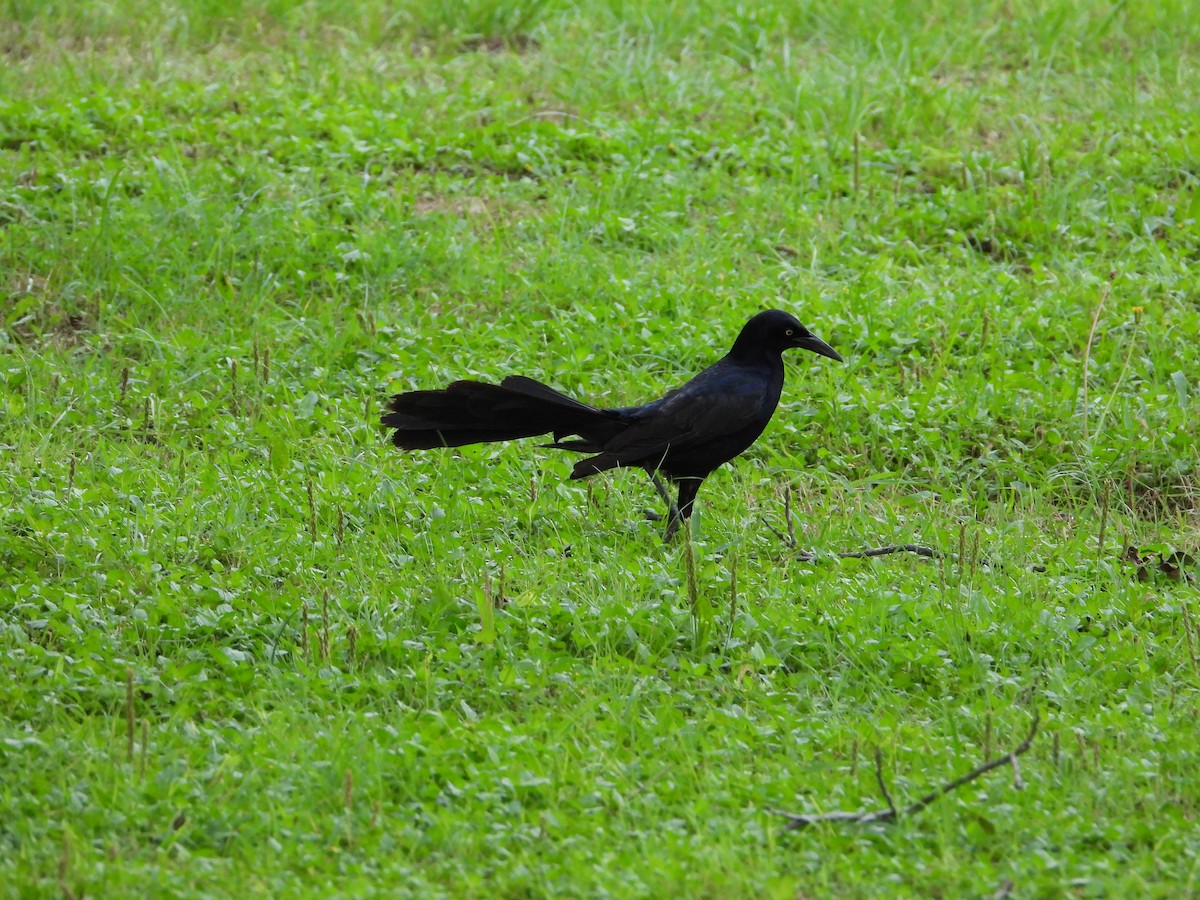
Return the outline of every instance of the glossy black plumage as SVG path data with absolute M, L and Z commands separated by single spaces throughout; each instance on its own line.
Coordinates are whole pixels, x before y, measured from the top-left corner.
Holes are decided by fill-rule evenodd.
M 553 448 L 593 454 L 575 463 L 571 478 L 583 478 L 615 467 L 639 467 L 651 474 L 670 509 L 667 539 L 690 514 L 699 485 L 707 475 L 748 448 L 764 430 L 777 406 L 784 382 L 783 351 L 802 348 L 841 362 L 840 355 L 787 312 L 772 310 L 756 315 L 745 324 L 728 354 L 677 389 L 646 405 L 605 410 L 581 403 L 525 376 L 508 376 L 499 385 L 460 380 L 441 390 L 408 392 L 392 396 L 380 421 L 394 431 L 390 438 L 400 449 L 429 449 L 553 434 Z M 657 477 L 659 473 L 679 486 L 679 501 L 674 504 Z

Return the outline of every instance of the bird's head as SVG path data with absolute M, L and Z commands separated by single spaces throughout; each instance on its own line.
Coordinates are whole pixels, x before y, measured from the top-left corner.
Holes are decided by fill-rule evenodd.
M 787 349 L 804 349 L 840 362 L 843 358 L 831 346 L 813 334 L 791 314 L 780 310 L 769 310 L 760 313 L 751 318 L 743 328 L 734 346 L 734 354 L 738 353 L 740 349 L 751 353 L 754 348 L 780 354 Z

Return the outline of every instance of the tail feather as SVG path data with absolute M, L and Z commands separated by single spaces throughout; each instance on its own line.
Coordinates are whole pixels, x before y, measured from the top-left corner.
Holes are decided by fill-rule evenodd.
M 443 390 L 409 392 L 392 396 L 381 419 L 382 424 L 395 430 L 391 438 L 396 447 L 410 450 L 461 446 L 474 443 L 510 440 L 552 433 L 556 436 L 577 434 L 594 443 L 616 433 L 624 421 L 622 415 L 583 404 L 531 379 L 511 375 L 498 385 L 469 381 L 456 381 Z
M 515 375 L 504 378 L 500 384 L 501 388 L 532 398 L 546 400 L 557 406 L 574 409 L 581 412 L 594 413 L 606 412 L 576 400 L 561 393 L 540 382 L 524 376 Z
M 610 469 L 619 468 L 622 464 L 620 460 L 607 454 L 601 454 L 578 461 L 574 465 L 569 479 L 575 480 L 589 477 Z

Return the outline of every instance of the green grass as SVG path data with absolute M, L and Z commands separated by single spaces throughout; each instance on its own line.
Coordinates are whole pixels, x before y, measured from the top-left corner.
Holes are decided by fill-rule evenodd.
M 183 0 L 164 4 L 11 0 L 0 8 L 0 887 L 2 895 L 988 896 L 1011 879 L 1016 897 L 1200 895 L 1199 602 L 1195 581 L 1122 561 L 1127 547 L 1165 555 L 1200 550 L 1200 70 L 1200 14 L 1185 2 L 788 3 L 480 0 L 424 3 Z M 665 548 L 640 511 L 657 500 L 639 472 L 568 483 L 569 459 L 531 444 L 398 455 L 375 425 L 386 392 L 519 371 L 603 405 L 645 401 L 718 357 L 751 313 L 775 305 L 793 311 L 848 360 L 792 359 L 780 412 L 753 450 L 706 482 L 696 515 L 694 588 L 681 544 Z M 792 834 L 770 808 L 807 812 L 880 806 L 871 757 L 877 746 L 896 802 L 909 800 L 1017 743 L 1037 709 L 1044 724 L 1016 786 L 1004 769 L 894 826 L 826 826 Z M 900 557 L 837 562 L 833 552 L 911 540 L 967 557 L 959 562 Z M 788 489 L 803 562 L 779 539 Z

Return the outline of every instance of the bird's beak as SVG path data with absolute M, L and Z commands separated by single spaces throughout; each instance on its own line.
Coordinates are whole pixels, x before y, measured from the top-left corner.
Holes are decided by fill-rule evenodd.
M 805 336 L 798 338 L 795 345 L 798 348 L 808 350 L 839 362 L 844 361 L 839 353 L 828 344 L 814 335 L 809 334 Z

